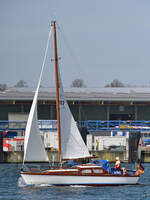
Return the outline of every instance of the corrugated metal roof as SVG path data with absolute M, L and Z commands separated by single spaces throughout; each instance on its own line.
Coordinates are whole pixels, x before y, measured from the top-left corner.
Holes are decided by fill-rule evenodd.
M 65 93 L 67 100 L 86 101 L 137 101 L 150 101 L 150 88 L 64 88 Z M 0 100 L 32 100 L 34 95 L 35 89 L 33 88 L 10 88 L 4 92 L 0 92 Z M 39 100 L 55 100 L 55 88 L 40 88 L 39 96 Z

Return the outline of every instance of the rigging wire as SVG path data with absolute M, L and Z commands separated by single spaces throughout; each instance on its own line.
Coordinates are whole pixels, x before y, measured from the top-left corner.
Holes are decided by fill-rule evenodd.
M 56 23 L 57 27 L 57 31 L 58 29 L 61 35 L 65 45 L 66 45 L 66 49 L 68 50 L 69 55 L 73 60 L 75 63 L 77 67 L 78 65 L 80 69 L 79 72 L 80 77 L 86 77 L 85 72 L 81 66 L 81 64 L 80 64 L 76 55 L 73 50 L 69 44 L 68 40 L 67 40 L 65 35 L 60 26 L 58 23 Z M 82 117 L 82 120 L 86 120 L 86 118 L 87 120 L 86 115 L 81 105 L 79 111 L 78 115 L 78 119 L 75 120 L 81 120 Z
M 77 71 L 79 75 L 79 76 L 82 80 L 82 77 L 86 77 L 86 73 L 85 72 L 81 66 L 80 62 L 79 61 L 77 56 L 71 47 L 68 40 L 67 40 L 63 30 L 62 29 L 59 25 L 58 23 L 56 24 L 63 40 L 64 44 L 64 47 L 65 45 L 67 51 L 66 51 L 72 59 L 75 65 L 79 67 L 80 70 Z
M 50 24 L 50 29 L 47 41 L 46 45 L 45 54 L 44 55 L 42 67 L 40 77 L 40 81 L 42 79 L 42 75 L 44 68 L 47 56 L 48 48 L 49 48 L 50 38 L 52 33 L 52 29 Z

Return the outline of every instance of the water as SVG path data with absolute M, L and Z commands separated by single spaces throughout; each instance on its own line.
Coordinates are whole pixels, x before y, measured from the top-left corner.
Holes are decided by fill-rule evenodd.
M 129 186 L 102 187 L 81 187 L 77 186 L 69 187 L 61 187 L 41 185 L 42 186 L 25 186 L 19 178 L 19 166 L 16 164 L 0 164 L 0 200 L 31 200 L 29 199 L 36 200 L 51 200 L 49 199 L 58 200 L 99 200 L 97 199 L 104 200 L 112 199 L 123 200 L 146 200 L 150 199 L 150 164 L 144 164 L 145 174 L 141 177 L 139 185 Z M 127 166 L 131 167 L 131 165 L 127 164 L 121 164 Z

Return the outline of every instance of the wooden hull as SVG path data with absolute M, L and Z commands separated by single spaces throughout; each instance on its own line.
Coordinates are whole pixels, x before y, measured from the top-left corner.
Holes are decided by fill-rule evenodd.
M 48 175 L 40 174 L 28 174 L 22 173 L 21 175 L 26 184 L 31 185 L 47 184 L 50 185 L 72 185 L 79 185 L 96 186 L 115 185 L 122 185 L 133 184 L 137 184 L 139 177 L 137 176 L 113 176 L 109 175 L 105 176 L 87 176 L 89 175 L 83 176 L 75 176 L 67 175 L 69 176 L 63 175 Z

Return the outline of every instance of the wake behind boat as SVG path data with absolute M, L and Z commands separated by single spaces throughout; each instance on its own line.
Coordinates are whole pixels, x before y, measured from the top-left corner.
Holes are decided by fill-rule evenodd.
M 62 185 L 83 185 L 92 186 L 115 185 L 136 184 L 139 179 L 139 174 L 137 171 L 109 168 L 107 161 L 98 161 L 92 160 L 81 165 L 81 160 L 88 160 L 93 159 L 89 152 L 80 134 L 79 130 L 75 121 L 72 115 L 65 97 L 58 64 L 57 48 L 56 31 L 56 22 L 52 21 L 53 34 L 54 40 L 54 57 L 55 69 L 56 91 L 57 120 L 58 135 L 59 157 L 59 167 L 50 167 L 46 169 L 41 169 L 25 168 L 25 162 L 48 162 L 48 157 L 41 139 L 40 132 L 38 125 L 37 112 L 37 105 L 38 95 L 42 77 L 44 66 L 45 61 L 47 53 L 48 45 L 51 35 L 51 28 L 49 35 L 43 64 L 39 80 L 33 101 L 29 115 L 28 119 L 25 133 L 24 148 L 24 155 L 23 168 L 21 171 L 21 175 L 26 184 L 39 184 Z M 63 166 L 63 162 L 68 160 L 68 165 Z M 74 163 L 73 160 L 80 160 L 80 162 Z M 73 163 L 69 164 L 69 161 Z

